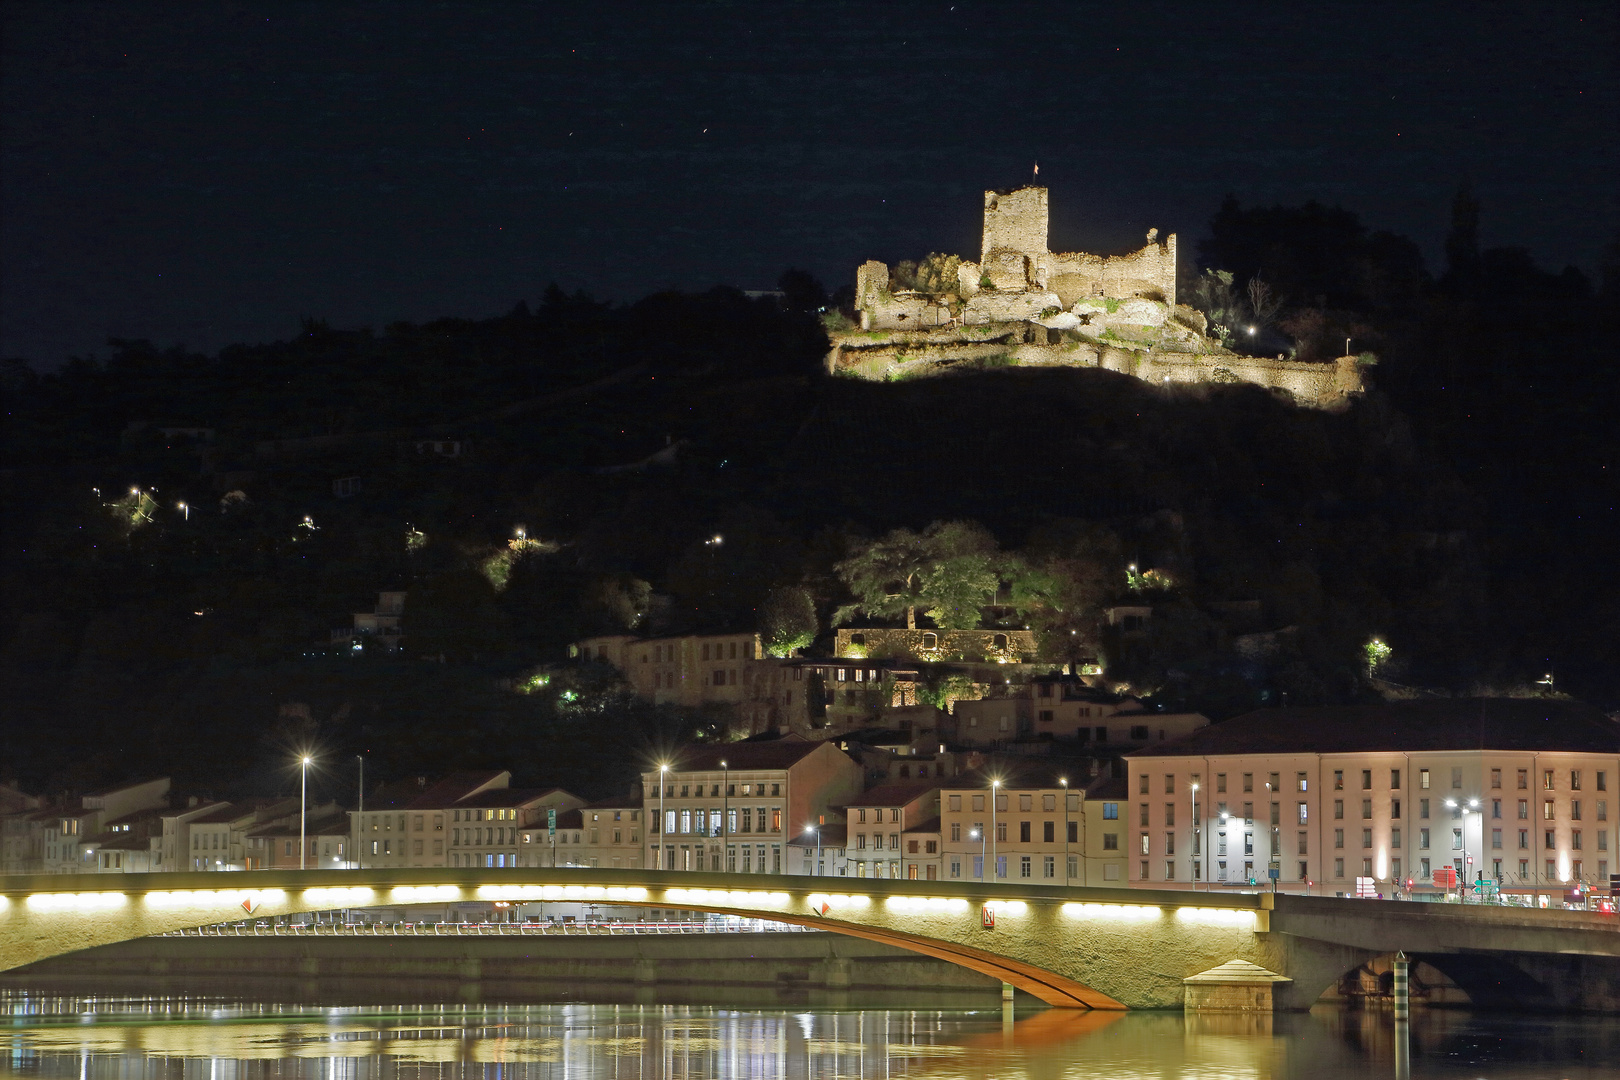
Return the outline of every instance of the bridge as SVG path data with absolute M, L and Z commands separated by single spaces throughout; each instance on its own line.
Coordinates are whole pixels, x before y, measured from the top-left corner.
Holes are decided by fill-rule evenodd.
M 0 876 L 0 971 L 99 945 L 228 921 L 357 907 L 485 901 L 569 901 L 719 913 L 796 924 L 893 945 L 990 975 L 1055 1006 L 1101 1010 L 1183 1007 L 1186 979 L 1239 959 L 1277 974 L 1272 999 L 1277 1009 L 1305 1009 L 1345 974 L 1374 959 L 1402 951 L 1450 976 L 1478 1004 L 1575 1011 L 1620 1010 L 1620 929 L 1613 918 L 1594 913 L 1258 894 L 709 873 L 559 868 L 458 869 Z

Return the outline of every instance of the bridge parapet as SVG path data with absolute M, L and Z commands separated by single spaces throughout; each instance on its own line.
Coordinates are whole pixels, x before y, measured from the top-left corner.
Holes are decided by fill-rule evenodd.
M 503 868 L 489 869 L 200 873 L 0 877 L 0 971 L 97 945 L 221 922 L 346 908 L 448 903 L 478 900 L 517 902 L 574 901 L 729 914 L 808 926 L 895 945 L 989 974 L 1056 1005 L 1107 1009 L 1182 1007 L 1185 979 L 1237 959 L 1293 979 L 1279 994 L 1279 1008 L 1307 1008 L 1333 980 L 1374 956 L 1404 948 L 1408 953 L 1488 948 L 1493 937 L 1522 932 L 1531 952 L 1620 949 L 1620 934 L 1560 917 L 1570 913 L 1432 910 L 1443 906 L 1246 894 L 994 884 L 588 869 Z

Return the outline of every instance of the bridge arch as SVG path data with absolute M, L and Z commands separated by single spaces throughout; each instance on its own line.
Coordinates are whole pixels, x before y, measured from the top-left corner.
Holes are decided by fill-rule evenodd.
M 1481 1009 L 1510 1009 L 1518 1011 L 1552 1011 L 1561 1007 L 1558 997 L 1549 986 L 1544 975 L 1539 976 L 1528 969 L 1529 956 L 1521 958 L 1512 953 L 1446 952 L 1416 951 L 1405 954 L 1412 967 L 1414 984 L 1422 983 L 1418 965 L 1425 965 L 1442 976 L 1467 998 L 1467 1002 L 1445 1002 Z M 1378 980 L 1377 996 L 1387 996 L 1391 991 L 1394 952 L 1385 952 L 1344 971 L 1336 978 L 1322 987 L 1319 1000 L 1360 973 L 1364 982 L 1369 975 Z M 1422 1000 L 1422 991 L 1414 985 L 1414 1000 Z
M 259 889 L 158 890 L 139 896 L 159 911 L 129 924 L 126 931 L 115 930 L 117 913 L 130 904 L 130 894 L 108 889 L 43 895 L 53 899 L 32 905 L 36 911 L 64 916 L 78 914 L 101 924 L 97 931 L 72 930 L 45 935 L 46 949 L 30 949 L 25 964 L 120 941 L 225 922 L 313 913 L 344 907 L 379 906 L 396 907 L 471 900 L 531 902 L 597 902 L 625 907 L 677 909 L 771 920 L 877 942 L 961 966 L 1007 983 L 1057 1007 L 1111 1010 L 1125 1010 L 1124 1004 L 1090 986 L 1026 962 L 944 939 L 877 925 L 863 925 L 840 919 L 746 904 L 751 895 L 772 896 L 770 890 L 665 890 L 662 896 L 643 895 L 648 890 L 582 886 L 482 886 L 469 890 L 449 885 L 394 888 L 383 898 L 372 888 L 336 887 L 297 890 Z M 0 970 L 21 966 L 0 952 Z M 732 896 L 743 903 L 727 903 Z

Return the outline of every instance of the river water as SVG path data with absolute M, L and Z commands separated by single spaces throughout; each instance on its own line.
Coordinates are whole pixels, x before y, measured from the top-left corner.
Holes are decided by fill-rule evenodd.
M 1420 1077 L 1505 1079 L 1620 1077 L 1620 1025 L 1613 1018 L 1529 1017 L 1442 1010 L 1417 1013 L 1402 1044 L 1387 1011 L 1326 1008 L 1270 1020 L 1157 1013 L 1103 1014 L 1008 1006 L 1000 1010 L 729 1008 L 652 1004 L 294 1005 L 197 997 L 140 997 L 0 991 L 0 1075 L 24 1077 L 137 1078 L 232 1080 L 239 1078 L 499 1078 L 505 1080 L 776 1078 L 1153 1078 L 1311 1078 Z

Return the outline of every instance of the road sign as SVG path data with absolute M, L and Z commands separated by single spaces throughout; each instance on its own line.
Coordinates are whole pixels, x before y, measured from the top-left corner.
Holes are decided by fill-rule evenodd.
M 1268 870 L 1268 878 L 1272 881 L 1278 881 L 1280 878 L 1280 869 L 1273 867 Z
M 983 928 L 988 929 L 994 929 L 995 925 L 995 910 L 990 904 L 984 904 L 981 909 L 981 919 Z
M 547 813 L 548 838 L 554 839 L 556 832 L 556 823 L 557 817 L 555 808 L 548 808 Z

